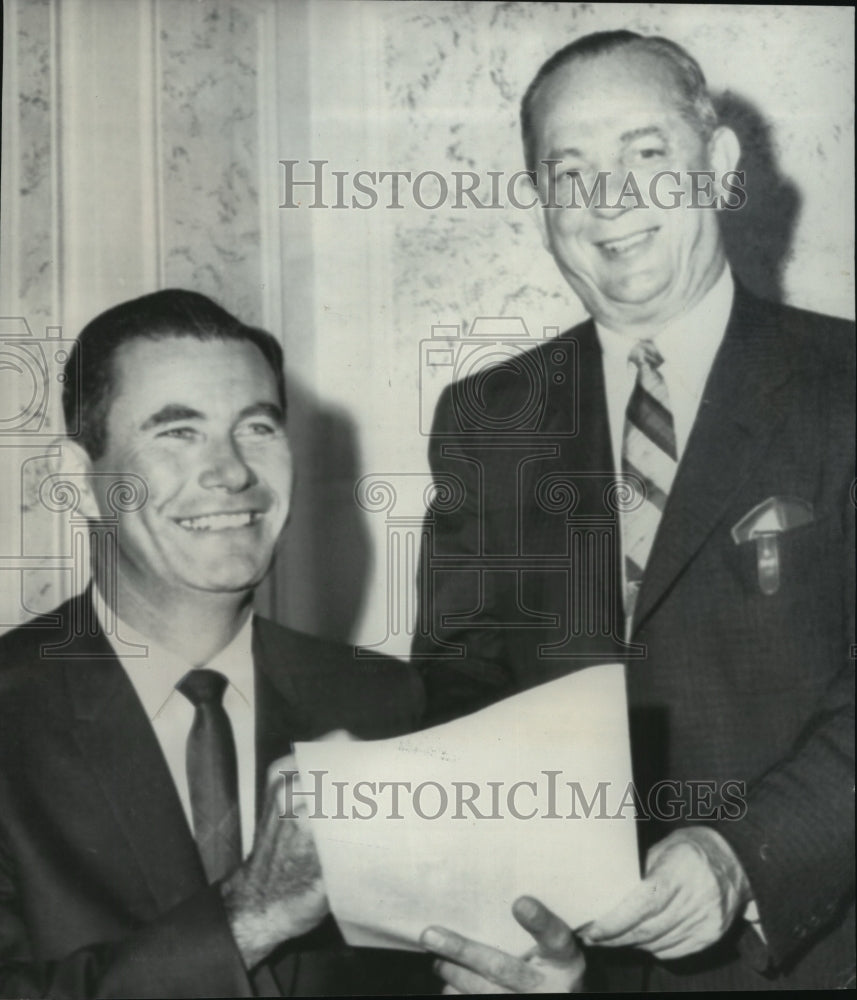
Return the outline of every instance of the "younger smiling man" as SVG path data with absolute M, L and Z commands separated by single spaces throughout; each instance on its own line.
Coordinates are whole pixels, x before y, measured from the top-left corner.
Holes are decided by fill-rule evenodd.
M 408 666 L 390 661 L 360 664 L 350 648 L 297 633 L 251 614 L 252 592 L 267 572 L 289 510 L 292 481 L 281 349 L 272 336 L 246 326 L 202 295 L 169 289 L 111 308 L 86 326 L 69 358 L 64 406 L 68 426 L 81 426 L 78 440 L 63 443 L 63 469 L 81 493 L 80 511 L 93 520 L 116 517 L 117 551 L 93 546 L 93 587 L 63 607 L 0 638 L 0 995 L 13 997 L 322 995 L 426 988 L 409 957 L 347 950 L 326 917 L 327 905 L 312 841 L 301 824 L 279 819 L 273 779 L 293 740 L 312 739 L 340 726 L 366 738 L 413 729 L 420 710 L 422 691 Z M 131 483 L 139 501 L 114 509 L 115 484 Z
M 79 510 L 94 522 L 115 518 L 117 549 L 93 545 L 93 585 L 61 608 L 0 638 L 0 997 L 161 997 L 420 994 L 437 990 L 424 954 L 346 947 L 330 917 L 313 842 L 301 823 L 280 818 L 276 782 L 293 743 L 343 728 L 364 739 L 416 729 L 424 697 L 413 668 L 393 660 L 356 661 L 351 648 L 298 633 L 251 614 L 252 595 L 268 569 L 289 511 L 293 470 L 286 428 L 282 349 L 270 334 L 245 326 L 202 294 L 168 289 L 114 307 L 85 327 L 68 361 L 64 404 L 67 426 L 80 426 L 79 439 L 62 443 L 63 469 L 81 496 Z M 533 962 L 509 959 L 503 966 L 516 982 L 568 984 L 580 975 L 579 951 L 553 916 L 535 901 L 517 907 L 517 917 L 561 971 L 540 972 Z M 463 962 L 480 971 L 494 967 L 495 955 L 470 942 Z

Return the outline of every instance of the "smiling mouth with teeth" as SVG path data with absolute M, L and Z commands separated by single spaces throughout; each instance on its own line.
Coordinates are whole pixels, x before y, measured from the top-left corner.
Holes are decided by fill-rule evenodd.
M 194 517 L 177 519 L 177 523 L 183 528 L 187 530 L 202 532 L 219 531 L 240 528 L 254 524 L 261 516 L 260 512 L 250 511 L 244 511 L 235 513 L 211 514 Z
M 649 244 L 657 231 L 657 227 L 655 227 L 620 238 L 602 241 L 597 244 L 600 250 L 608 256 L 613 258 L 620 257 Z

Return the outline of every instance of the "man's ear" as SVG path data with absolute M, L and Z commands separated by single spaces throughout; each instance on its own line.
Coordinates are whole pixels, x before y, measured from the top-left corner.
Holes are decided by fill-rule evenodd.
M 727 126 L 719 126 L 713 133 L 709 142 L 709 159 L 716 176 L 716 182 L 719 186 L 720 181 L 724 174 L 737 169 L 741 153 L 740 143 L 737 136 L 733 130 Z
M 92 486 L 93 471 L 92 461 L 86 450 L 76 442 L 62 437 L 53 443 L 58 446 L 60 451 L 57 470 L 59 476 L 68 480 L 81 497 L 76 511 L 88 518 L 99 518 L 100 510 Z

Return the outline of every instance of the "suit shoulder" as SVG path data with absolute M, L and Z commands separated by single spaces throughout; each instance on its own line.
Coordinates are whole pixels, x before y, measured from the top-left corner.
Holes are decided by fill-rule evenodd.
M 45 644 L 56 642 L 58 634 L 62 634 L 62 626 L 66 605 L 53 611 L 36 617 L 21 624 L 0 636 L 0 678 L 7 677 L 25 667 L 29 669 L 44 662 L 41 651 Z
M 804 386 L 815 386 L 842 407 L 848 408 L 853 401 L 855 378 L 855 324 L 851 321 L 794 306 L 759 299 L 740 287 L 736 292 L 735 313 L 743 335 L 753 338 L 762 350 L 770 353 L 772 360 L 782 359 Z
M 409 664 L 390 656 L 375 653 L 369 657 L 361 655 L 360 648 L 340 641 L 317 636 L 279 624 L 257 615 L 256 620 L 259 637 L 267 651 L 280 651 L 291 658 L 293 664 L 308 666 L 316 675 L 320 672 L 335 673 L 350 673 L 359 672 L 384 675 L 402 674 L 410 669 Z
M 16 729 L 18 724 L 31 725 L 31 720 L 49 704 L 53 702 L 61 690 L 62 676 L 58 659 L 43 656 L 45 646 L 56 645 L 58 638 L 63 636 L 56 612 L 38 617 L 15 628 L 0 637 L 0 716 L 4 721 L 0 726 L 0 730 L 7 728 Z
M 436 436 L 468 431 L 503 432 L 509 429 L 507 417 L 511 414 L 525 418 L 533 406 L 570 377 L 577 353 L 569 348 L 569 344 L 588 345 L 596 342 L 594 325 L 590 319 L 555 336 L 538 339 L 465 341 L 456 348 L 458 353 L 452 381 L 442 390 L 436 407 L 432 433 Z
M 784 305 L 782 309 L 791 328 L 812 335 L 819 334 L 835 338 L 840 338 L 853 342 L 855 334 L 855 321 L 813 311 L 796 306 Z
M 794 306 L 765 304 L 772 311 L 784 347 L 815 359 L 822 364 L 835 363 L 841 364 L 855 358 L 855 323 L 849 320 L 820 313 Z
M 287 685 L 294 692 L 298 703 L 312 706 L 316 724 L 327 719 L 327 729 L 346 727 L 367 739 L 412 730 L 424 711 L 424 692 L 419 674 L 410 663 L 383 655 L 360 656 L 360 649 L 342 642 L 325 639 L 286 627 L 256 616 L 256 632 L 261 648 L 264 669 L 274 680 L 288 678 Z
M 813 375 L 822 392 L 830 396 L 836 410 L 841 410 L 847 414 L 853 412 L 855 392 L 855 365 L 857 358 L 854 322 L 791 307 L 785 307 L 783 329 L 787 348 L 791 353 L 793 366 L 798 372 Z
M 257 615 L 255 621 L 259 636 L 266 644 L 309 656 L 319 657 L 324 661 L 338 662 L 350 658 L 352 650 L 346 643 L 309 634 Z

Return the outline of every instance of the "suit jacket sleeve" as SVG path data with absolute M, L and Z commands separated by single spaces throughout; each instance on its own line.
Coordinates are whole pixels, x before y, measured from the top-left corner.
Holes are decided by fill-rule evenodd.
M 837 470 L 829 486 L 840 500 L 842 553 L 839 620 L 843 623 L 841 667 L 832 677 L 812 717 L 791 748 L 791 752 L 747 789 L 746 812 L 738 821 L 721 821 L 717 828 L 735 850 L 751 882 L 773 966 L 786 967 L 839 918 L 853 896 L 855 879 L 854 838 L 854 804 L 855 508 L 853 455 L 854 407 L 840 404 L 853 399 L 854 367 L 852 354 L 850 364 L 838 359 L 844 378 L 829 391 L 831 418 L 823 422 L 824 436 L 819 445 L 828 451 L 826 469 Z
M 217 885 L 195 894 L 129 936 L 117 941 L 93 943 L 55 961 L 33 961 L 29 945 L 25 914 L 21 913 L 16 891 L 16 873 L 5 850 L 0 858 L 0 996 L 11 998 L 49 997 L 53 1000 L 105 997 L 248 997 L 254 995 L 237 948 L 230 932 Z
M 493 628 L 499 597 L 482 588 L 491 588 L 490 578 L 477 579 L 477 574 L 439 570 L 428 573 L 428 553 L 424 548 L 419 576 L 421 591 L 418 626 L 412 646 L 412 660 L 422 676 L 426 697 L 426 720 L 433 724 L 472 712 L 514 691 L 514 678 L 507 663 L 508 655 L 502 629 Z M 433 556 L 477 556 L 487 532 L 483 520 L 488 514 L 489 506 L 482 494 L 484 482 L 477 463 L 450 457 L 448 450 L 463 439 L 455 414 L 451 387 L 446 388 L 437 404 L 429 447 L 429 462 L 440 497 L 455 494 L 450 504 L 435 503 L 427 516 L 425 534 Z M 464 609 L 474 609 L 466 624 L 449 624 L 446 617 L 461 614 Z

